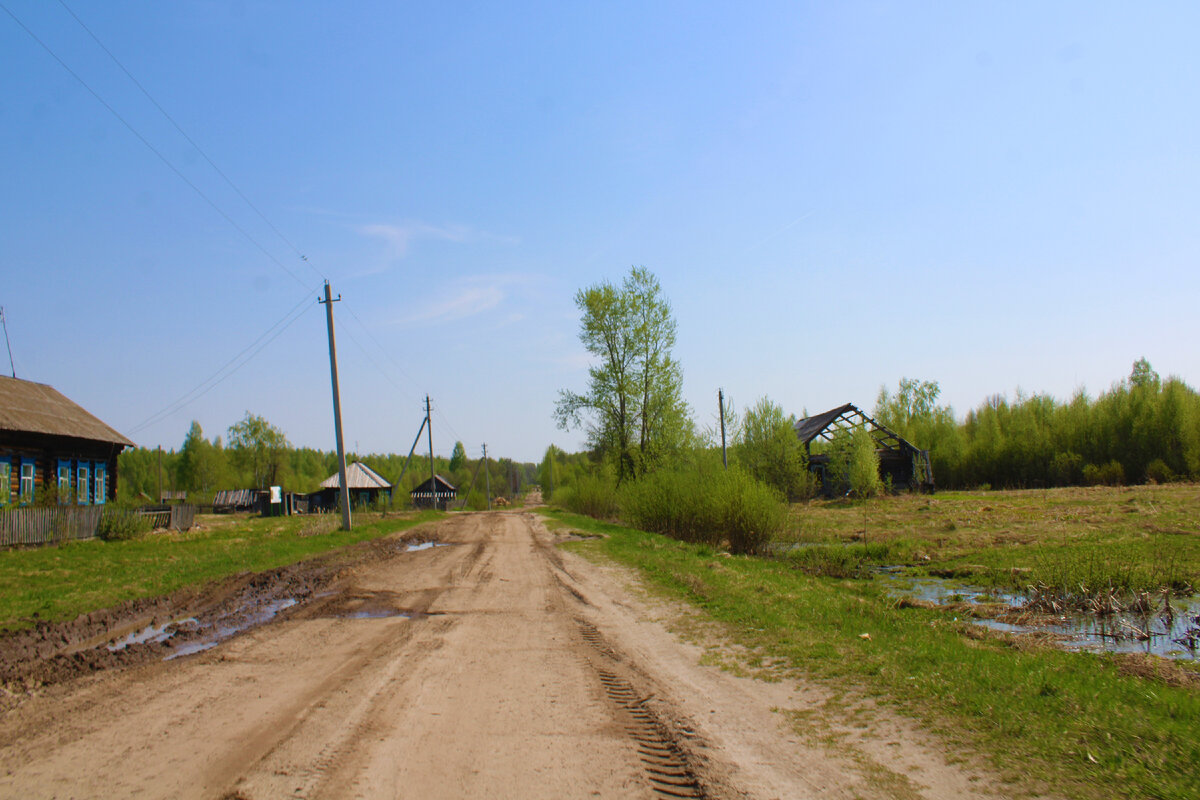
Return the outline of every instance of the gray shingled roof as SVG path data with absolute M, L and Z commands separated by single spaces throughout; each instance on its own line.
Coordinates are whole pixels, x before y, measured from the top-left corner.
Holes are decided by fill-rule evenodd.
M 347 465 L 347 481 L 349 489 L 391 489 L 391 485 L 385 479 L 361 462 L 354 462 Z M 340 489 L 340 475 L 335 473 L 320 484 L 322 488 Z
M 0 430 L 64 436 L 134 447 L 133 442 L 63 395 L 51 386 L 15 378 L 0 376 Z

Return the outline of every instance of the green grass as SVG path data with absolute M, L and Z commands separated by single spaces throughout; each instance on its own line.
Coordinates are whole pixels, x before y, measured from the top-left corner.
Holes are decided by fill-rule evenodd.
M 788 527 L 777 541 L 838 548 L 850 544 L 886 545 L 888 549 L 875 551 L 870 563 L 911 565 L 931 572 L 966 577 L 975 583 L 1021 587 L 1031 584 L 1077 587 L 1082 581 L 1092 590 L 1153 591 L 1167 586 L 1181 592 L 1200 587 L 1200 484 L 1170 484 L 1129 487 L 1100 487 L 996 492 L 942 493 L 931 496 L 904 495 L 861 502 L 815 502 L 793 506 Z
M 549 515 L 572 528 L 603 534 L 605 538 L 566 545 L 635 567 L 656 587 L 699 608 L 777 674 L 802 677 L 873 698 L 912 717 L 943 738 L 948 752 L 984 758 L 1006 783 L 1033 792 L 1052 790 L 1067 797 L 1195 798 L 1195 765 L 1200 762 L 1200 691 L 1137 675 L 1126 658 L 1026 646 L 1011 637 L 988 634 L 937 609 L 903 608 L 882 595 L 873 582 L 816 577 L 783 560 L 722 556 L 705 545 L 689 544 L 553 510 Z
M 303 516 L 267 518 L 207 516 L 198 518 L 199 528 L 183 533 L 158 533 L 131 540 L 71 542 L 57 546 L 0 552 L 0 626 L 17 629 L 31 626 L 33 616 L 46 621 L 60 621 L 131 599 L 160 596 L 187 586 L 201 584 L 245 571 L 259 571 L 283 566 L 357 542 L 377 538 L 443 516 L 432 512 L 382 518 L 370 513 L 357 514 L 351 532 L 338 531 L 332 518 Z

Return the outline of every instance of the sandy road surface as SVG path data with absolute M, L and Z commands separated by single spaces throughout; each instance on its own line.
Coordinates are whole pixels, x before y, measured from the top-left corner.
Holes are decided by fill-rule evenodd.
M 699 664 L 700 649 L 679 642 L 661 622 L 673 611 L 628 590 L 629 573 L 596 565 L 553 547 L 554 537 L 529 513 L 456 514 L 432 531 L 443 545 L 362 564 L 327 595 L 299 607 L 291 615 L 188 658 L 102 673 L 49 688 L 0 716 L 0 797 L 356 798 L 983 797 L 981 776 L 948 765 L 921 733 L 885 718 L 863 731 L 822 738 L 797 734 L 790 711 L 802 711 L 819 697 L 813 690 L 752 680 Z

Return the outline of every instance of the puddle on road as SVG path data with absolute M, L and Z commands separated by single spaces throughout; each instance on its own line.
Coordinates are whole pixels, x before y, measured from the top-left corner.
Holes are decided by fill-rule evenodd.
M 416 544 L 408 544 L 406 552 L 411 552 L 425 550 L 435 547 L 450 546 L 451 543 L 438 542 L 434 541 L 429 541 Z
M 152 625 L 130 633 L 106 645 L 107 649 L 112 652 L 123 650 L 131 645 L 149 643 L 159 643 L 167 640 L 182 630 L 195 630 L 199 623 L 194 617 L 189 617 L 171 621 L 159 626 Z
M 412 615 L 392 608 L 368 608 L 366 609 L 359 609 L 345 614 L 339 615 L 343 618 L 354 619 L 366 619 L 401 618 L 410 619 Z
M 951 603 L 968 603 L 979 606 L 1002 605 L 1005 611 L 995 616 L 1018 617 L 1017 623 L 1000 619 L 972 619 L 971 623 L 999 631 L 1013 633 L 1043 632 L 1057 635 L 1060 646 L 1068 649 L 1125 653 L 1147 653 L 1177 659 L 1196 659 L 1200 649 L 1200 595 L 1170 598 L 1171 614 L 1164 613 L 1161 607 L 1149 614 L 1125 611 L 1101 616 L 1082 612 L 1056 615 L 1029 615 L 1029 621 L 1019 619 L 1029 598 L 1021 593 L 980 587 L 941 578 L 898 574 L 900 568 L 883 568 L 877 580 L 885 582 L 887 594 L 897 598 L 906 597 L 940 605 Z
M 202 638 L 180 644 L 173 652 L 164 657 L 164 661 L 204 651 L 241 632 L 269 621 L 283 611 L 297 604 L 296 598 L 289 597 L 271 601 L 243 615 L 231 614 L 217 619 L 211 623 L 198 627 L 203 633 Z

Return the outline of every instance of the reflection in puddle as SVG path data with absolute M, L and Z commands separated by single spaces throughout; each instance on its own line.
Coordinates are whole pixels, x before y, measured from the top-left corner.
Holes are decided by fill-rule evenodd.
M 391 608 L 364 608 L 342 615 L 344 618 L 357 619 L 371 619 L 392 618 L 399 617 L 407 619 L 411 618 L 410 614 Z
M 1196 658 L 1200 643 L 1200 595 L 1170 598 L 1170 612 L 1160 609 L 1145 613 L 1126 611 L 1103 615 L 1076 613 L 1049 615 L 1028 615 L 1028 620 L 1020 618 L 1028 599 L 1024 594 L 1008 591 L 982 588 L 935 577 L 898 575 L 893 573 L 880 576 L 890 596 L 911 598 L 941 605 L 951 603 L 969 603 L 974 605 L 1001 604 L 1007 611 L 996 616 L 1016 618 L 1015 622 L 1002 619 L 973 619 L 973 623 L 995 630 L 1012 633 L 1044 632 L 1059 636 L 1061 646 L 1070 649 L 1131 653 L 1139 652 L 1174 658 Z
M 269 621 L 282 611 L 296 605 L 297 599 L 288 597 L 272 601 L 243 616 L 230 615 L 216 620 L 208 626 L 200 626 L 209 628 L 203 637 L 197 640 L 180 644 L 172 653 L 166 656 L 163 660 L 169 660 L 207 650 L 228 638 L 240 632 Z
M 449 546 L 449 543 L 430 541 L 417 544 L 409 544 L 407 548 L 407 552 L 411 552 L 429 549 L 434 547 Z
M 181 630 L 189 629 L 194 630 L 199 621 L 192 617 L 167 622 L 160 626 L 150 626 L 134 632 L 106 645 L 108 650 L 114 652 L 122 650 L 132 645 L 163 642 Z

